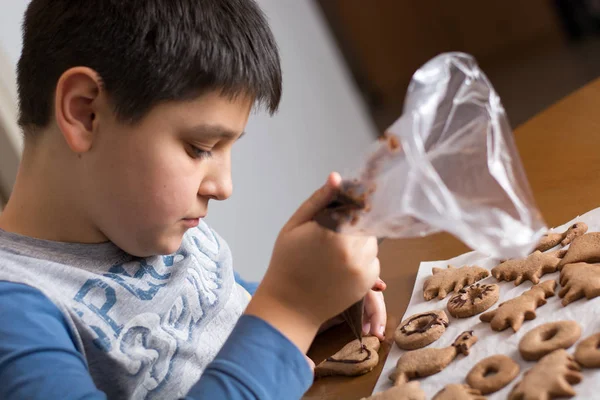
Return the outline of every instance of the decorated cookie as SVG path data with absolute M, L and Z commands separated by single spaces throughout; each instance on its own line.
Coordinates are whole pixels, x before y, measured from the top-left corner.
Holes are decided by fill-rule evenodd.
M 395 369 L 390 376 L 395 385 L 401 385 L 412 379 L 420 377 L 426 377 L 437 373 L 441 371 L 451 363 L 459 354 L 468 355 L 470 347 L 477 342 L 477 337 L 473 335 L 473 331 L 467 331 L 460 334 L 451 346 L 444 348 L 424 348 L 407 352 L 402 355 L 398 361 Z
M 588 228 L 587 224 L 583 222 L 576 222 L 568 228 L 565 232 L 559 233 L 548 233 L 543 236 L 539 242 L 535 250 L 543 252 L 552 248 L 558 245 L 565 246 L 569 245 L 575 238 L 581 236 L 587 232 Z
M 577 346 L 575 352 L 574 357 L 577 362 L 584 367 L 589 368 L 600 368 L 600 332 L 587 338 L 581 341 Z
M 534 366 L 523 375 L 523 379 L 515 386 L 509 395 L 508 400 L 547 399 L 558 397 L 571 397 L 575 395 L 575 391 L 571 385 L 579 383 L 583 379 L 579 366 L 569 354 L 563 349 L 559 349 L 545 356 Z
M 495 267 L 491 271 L 492 275 L 499 281 L 514 281 L 516 287 L 524 281 L 528 280 L 535 284 L 539 283 L 541 277 L 545 274 L 556 272 L 559 263 L 567 250 L 558 250 L 548 253 L 544 253 L 536 251 L 524 259 L 508 260 Z
M 529 361 L 536 361 L 548 354 L 558 349 L 567 349 L 573 345 L 581 336 L 581 328 L 577 322 L 573 321 L 557 321 L 543 324 L 527 332 L 522 338 L 519 344 L 519 351 L 524 360 Z
M 476 283 L 461 289 L 448 301 L 447 308 L 450 314 L 456 318 L 467 318 L 478 314 L 488 309 L 499 300 L 499 286 L 495 284 L 484 284 Z
M 467 385 L 463 384 L 450 384 L 445 387 L 433 397 L 433 400 L 484 400 L 486 399 L 479 390 L 472 388 Z
M 316 377 L 321 377 L 335 375 L 355 376 L 364 374 L 371 371 L 379 362 L 378 352 L 380 345 L 379 338 L 372 336 L 364 337 L 362 345 L 357 339 L 347 344 L 339 351 L 316 366 L 314 371 Z
M 476 266 L 464 266 L 460 268 L 456 268 L 449 265 L 447 269 L 435 268 L 431 269 L 433 274 L 424 282 L 424 299 L 428 301 L 434 298 L 443 299 L 452 291 L 458 291 L 465 286 L 470 285 L 489 276 L 489 271 L 483 268 Z
M 473 388 L 478 389 L 483 395 L 493 393 L 505 387 L 517 377 L 520 371 L 519 364 L 506 355 L 500 354 L 488 357 L 480 361 L 471 369 L 466 378 L 467 383 Z
M 510 326 L 516 333 L 519 330 L 525 320 L 533 320 L 536 316 L 535 310 L 540 306 L 546 304 L 546 298 L 553 296 L 556 285 L 555 280 L 548 280 L 534 286 L 519 296 L 500 304 L 497 309 L 485 313 L 480 316 L 480 320 L 484 322 L 490 322 L 491 328 L 496 331 L 502 331 Z
M 399 325 L 394 334 L 394 339 L 399 348 L 406 350 L 412 350 L 424 347 L 439 339 L 445 331 L 448 324 L 448 317 L 442 309 L 413 315 L 405 320 Z
M 398 386 L 394 386 L 386 391 L 375 394 L 367 398 L 363 398 L 362 400 L 425 400 L 426 398 L 425 394 L 421 388 L 418 381 L 412 381 Z
M 560 274 L 560 283 L 562 287 L 558 294 L 562 299 L 563 307 L 571 303 L 584 297 L 590 299 L 600 296 L 600 264 L 575 263 L 565 265 Z
M 568 249 L 566 254 L 558 265 L 558 270 L 562 270 L 565 265 L 573 263 L 584 262 L 591 263 L 600 262 L 600 232 L 593 232 L 585 234 L 574 239 Z

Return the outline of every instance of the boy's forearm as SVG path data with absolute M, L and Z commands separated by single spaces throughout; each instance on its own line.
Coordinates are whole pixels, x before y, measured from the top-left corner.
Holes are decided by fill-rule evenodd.
M 200 380 L 189 392 L 185 400 L 206 399 L 299 399 L 310 386 L 313 380 L 313 374 L 305 357 L 287 337 L 264 320 L 251 315 L 244 315 L 240 319 L 223 347 L 213 361 L 206 369 Z
M 293 343 L 297 346 L 302 353 L 306 353 L 318 331 L 322 321 L 316 321 L 298 307 L 294 307 L 279 300 L 271 294 L 261 285 L 247 307 L 245 314 L 252 315 L 262 319 L 267 322 L 279 331 Z

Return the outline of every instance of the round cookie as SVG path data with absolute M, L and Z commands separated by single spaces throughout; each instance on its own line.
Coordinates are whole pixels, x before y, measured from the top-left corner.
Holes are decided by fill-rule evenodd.
M 493 393 L 505 387 L 516 378 L 520 371 L 519 364 L 506 355 L 500 354 L 488 357 L 482 360 L 475 365 L 468 374 L 466 378 L 467 383 L 473 388 L 478 389 L 483 395 Z
M 580 342 L 577 346 L 574 355 L 575 360 L 584 367 L 589 368 L 600 368 L 600 332 L 587 338 Z
M 427 346 L 440 338 L 445 331 L 448 324 L 448 318 L 446 314 L 443 310 L 433 310 L 435 311 L 426 312 L 413 315 L 400 323 L 394 334 L 394 339 L 399 348 L 406 350 L 415 350 Z
M 557 349 L 566 349 L 572 346 L 578 340 L 581 335 L 581 328 L 577 322 L 573 321 L 557 321 L 543 324 L 533 329 L 524 335 L 519 344 L 519 351 L 524 360 L 531 361 L 536 361 Z
M 448 311 L 454 318 L 467 318 L 476 315 L 485 311 L 498 301 L 499 295 L 499 286 L 496 284 L 485 284 L 475 283 L 460 290 L 453 296 L 449 299 L 447 306 Z

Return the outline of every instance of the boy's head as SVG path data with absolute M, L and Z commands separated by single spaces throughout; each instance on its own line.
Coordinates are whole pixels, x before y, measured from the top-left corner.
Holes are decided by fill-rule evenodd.
M 25 162 L 40 163 L 35 159 L 43 159 L 48 169 L 60 174 L 68 198 L 77 197 L 72 208 L 74 219 L 90 225 L 96 236 L 111 240 L 128 252 L 141 256 L 170 253 L 179 247 L 183 233 L 205 215 L 209 199 L 225 199 L 231 194 L 230 159 L 231 146 L 243 132 L 251 109 L 256 102 L 265 105 L 272 114 L 278 108 L 282 89 L 279 57 L 274 39 L 263 14 L 253 0 L 32 0 L 26 12 L 23 27 L 23 49 L 17 72 L 21 124 L 26 138 Z

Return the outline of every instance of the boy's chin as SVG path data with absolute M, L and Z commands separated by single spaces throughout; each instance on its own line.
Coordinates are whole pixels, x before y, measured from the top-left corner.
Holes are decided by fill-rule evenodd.
M 163 241 L 157 245 L 156 252 L 154 255 L 169 255 L 174 253 L 178 251 L 181 246 L 183 238 L 183 235 L 179 235 L 177 236 L 172 236 L 167 238 Z
M 170 235 L 163 237 L 158 238 L 150 243 L 147 242 L 144 247 L 145 248 L 129 253 L 138 257 L 149 257 L 156 256 L 169 255 L 174 253 L 178 251 L 181 245 L 183 239 L 183 235 L 181 234 L 179 235 Z

